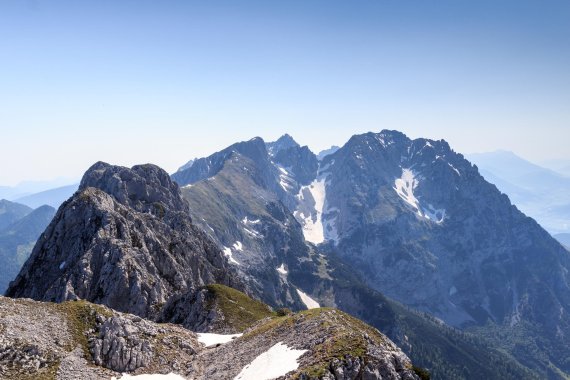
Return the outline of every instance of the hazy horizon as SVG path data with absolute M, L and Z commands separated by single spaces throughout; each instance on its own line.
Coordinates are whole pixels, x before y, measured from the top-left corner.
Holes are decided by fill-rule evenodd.
M 0 3 L 0 90 L 2 138 L 0 185 L 11 186 L 25 180 L 46 180 L 62 176 L 79 177 L 93 163 L 100 160 L 126 166 L 150 162 L 172 172 L 191 158 L 206 156 L 235 142 L 259 136 L 270 142 L 286 132 L 315 152 L 346 142 L 351 135 L 394 128 L 413 138 L 445 139 L 457 151 L 466 154 L 504 149 L 536 163 L 551 159 L 570 159 L 567 146 L 570 139 L 570 2 L 497 1 L 459 2 L 450 0 L 393 2 L 389 1 L 239 2 L 150 1 L 86 2 L 38 0 Z

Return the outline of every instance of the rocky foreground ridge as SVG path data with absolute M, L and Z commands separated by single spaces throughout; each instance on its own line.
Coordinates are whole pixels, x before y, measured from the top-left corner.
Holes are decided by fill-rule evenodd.
M 59 304 L 39 302 L 26 299 L 13 299 L 1 297 L 0 305 L 0 378 L 8 379 L 109 379 L 113 376 L 120 378 L 121 373 L 139 374 L 148 373 L 175 373 L 189 379 L 229 379 L 243 375 L 243 370 L 262 354 L 281 344 L 303 353 L 297 360 L 298 368 L 283 374 L 278 379 L 419 379 L 406 355 L 379 331 L 335 309 L 316 309 L 294 314 L 272 313 L 245 330 L 243 335 L 227 343 L 205 347 L 197 334 L 178 325 L 155 323 L 131 314 L 121 313 L 108 308 L 83 301 L 70 301 Z M 239 315 L 241 308 L 237 307 L 234 311 Z

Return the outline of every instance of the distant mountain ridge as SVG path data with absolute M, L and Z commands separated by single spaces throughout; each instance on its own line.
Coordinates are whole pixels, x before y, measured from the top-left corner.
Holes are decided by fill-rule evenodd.
M 11 202 L 2 198 L 0 201 L 0 229 L 4 228 L 27 215 L 32 212 L 32 208 L 15 202 Z
M 32 194 L 19 198 L 15 199 L 15 203 L 16 202 L 26 205 L 30 207 L 35 208 L 39 207 L 43 205 L 48 205 L 54 208 L 58 208 L 63 202 L 73 195 L 73 194 L 78 188 L 78 184 L 71 185 L 55 188 Z
M 494 184 L 503 192 L 508 195 L 512 202 L 525 213 L 535 219 L 548 231 L 552 234 L 570 232 L 570 193 L 566 190 L 570 188 L 570 178 L 554 171 L 529 162 L 511 152 L 502 151 L 472 154 L 467 157 L 477 165 L 482 175 L 490 182 Z
M 65 178 L 57 178 L 52 180 L 45 180 L 23 181 L 14 186 L 0 186 L 0 199 L 6 199 L 10 201 L 15 201 L 20 198 L 57 188 L 68 186 L 78 181 L 77 179 Z
M 7 288 L 10 281 L 15 278 L 18 273 L 31 252 L 38 238 L 48 225 L 55 213 L 55 209 L 46 205 L 33 210 L 26 206 L 4 200 L 0 200 L 0 227 L 0 261 L 3 265 L 0 269 L 0 294 L 3 294 Z

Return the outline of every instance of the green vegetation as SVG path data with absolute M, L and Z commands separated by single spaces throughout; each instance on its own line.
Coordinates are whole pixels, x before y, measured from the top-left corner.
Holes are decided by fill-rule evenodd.
M 277 316 L 266 304 L 252 299 L 242 292 L 226 286 L 218 284 L 205 286 L 204 288 L 208 290 L 207 307 L 209 309 L 215 307 L 221 312 L 223 319 L 215 323 L 223 323 L 224 326 L 215 326 L 216 328 L 229 327 L 241 332 L 250 327 L 260 320 L 269 317 Z
M 442 378 L 463 379 L 479 378 L 484 379 L 536 379 L 540 378 L 537 374 L 524 367 L 505 352 L 497 349 L 489 343 L 475 336 L 441 324 L 436 319 L 425 314 L 416 312 L 392 301 L 392 308 L 398 313 L 398 322 L 412 348 L 408 355 L 415 365 L 425 368 L 429 371 L 431 378 L 438 379 Z
M 370 340 L 379 344 L 385 343 L 383 337 L 376 329 L 353 317 L 339 310 L 328 308 L 318 308 L 274 317 L 264 322 L 253 330 L 244 335 L 241 339 L 248 340 L 260 335 L 270 336 L 295 329 L 295 325 L 312 326 L 307 329 L 317 329 L 329 338 L 312 348 L 312 360 L 313 364 L 299 369 L 292 378 L 298 378 L 303 374 L 313 377 L 323 376 L 330 362 L 334 359 L 344 360 L 348 356 L 367 360 L 367 348 Z
M 166 213 L 165 206 L 160 202 L 154 202 L 153 205 L 153 214 L 158 217 L 163 219 Z
M 71 351 L 76 345 L 80 345 L 87 357 L 90 357 L 89 347 L 87 337 L 87 331 L 96 328 L 96 318 L 98 314 L 107 317 L 111 317 L 112 313 L 103 307 L 82 300 L 80 301 L 70 301 L 53 305 L 58 311 L 63 313 L 66 317 L 73 340 L 73 347 L 67 347 Z
M 289 315 L 293 313 L 289 308 L 280 308 L 275 311 L 275 312 L 277 316 L 284 316 Z
M 431 378 L 430 373 L 425 369 L 420 367 L 414 366 L 413 365 L 412 369 L 417 376 L 422 380 L 430 380 Z
M 549 331 L 539 324 L 535 324 L 522 320 L 510 327 L 500 326 L 490 322 L 483 326 L 473 327 L 469 330 L 474 334 L 483 337 L 502 350 L 511 353 L 528 366 L 535 369 L 543 377 L 547 377 L 551 379 L 570 379 L 570 377 L 564 372 L 570 370 L 570 347 L 564 339 L 560 337 L 549 336 Z
M 56 378 L 60 363 L 61 362 L 57 361 L 50 364 L 43 368 L 41 368 L 37 371 L 30 374 L 18 373 L 13 376 L 8 375 L 5 379 L 24 380 L 55 380 Z

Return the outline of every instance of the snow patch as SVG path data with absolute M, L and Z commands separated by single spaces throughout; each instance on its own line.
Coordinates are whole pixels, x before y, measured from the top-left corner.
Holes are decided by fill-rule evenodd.
M 294 215 L 301 223 L 303 227 L 303 233 L 306 240 L 316 244 L 318 244 L 324 241 L 324 232 L 322 220 L 322 215 L 326 194 L 326 184 L 324 178 L 316 178 L 310 185 L 301 187 L 297 197 L 304 205 L 305 211 L 296 210 Z
M 277 169 L 278 169 L 279 173 L 279 181 L 281 187 L 287 192 L 291 190 L 295 187 L 296 183 L 296 182 L 290 174 L 291 168 L 285 168 L 278 164 L 274 164 Z
M 244 367 L 234 380 L 269 380 L 281 377 L 292 371 L 296 370 L 299 366 L 298 359 L 308 350 L 300 350 L 292 349 L 283 343 L 279 342 L 263 353 L 258 356 L 249 364 Z
M 275 269 L 280 273 L 284 275 L 287 275 L 288 272 L 287 271 L 285 268 L 284 264 L 283 263 L 277 268 Z
M 448 163 L 448 165 L 459 175 L 457 176 L 461 176 L 461 174 L 458 169 L 454 167 L 451 163 Z
M 67 261 L 63 261 L 59 266 L 59 269 L 62 270 L 65 268 L 66 262 Z
M 226 257 L 228 257 L 228 261 L 233 264 L 240 265 L 240 263 L 233 258 L 233 254 L 231 248 L 223 246 L 223 252 Z
M 314 300 L 305 293 L 298 289 L 296 289 L 296 290 L 302 301 L 308 309 L 320 308 L 320 307 L 319 303 Z
M 234 339 L 241 336 L 243 334 L 226 334 L 204 333 L 197 333 L 198 338 L 197 338 L 199 342 L 204 344 L 207 347 L 214 346 L 219 344 L 223 344 L 229 342 Z
M 261 238 L 262 236 L 257 232 L 251 229 L 247 228 L 244 227 L 243 229 L 246 233 L 255 238 Z
M 252 224 L 256 224 L 260 223 L 260 221 L 259 219 L 253 220 L 249 220 L 247 216 L 242 220 L 242 223 L 245 225 Z
M 396 179 L 393 188 L 400 197 L 403 200 L 415 209 L 416 213 L 421 217 L 435 222 L 440 223 L 444 220 L 446 211 L 445 209 L 436 209 L 430 204 L 423 208 L 419 201 L 415 196 L 413 192 L 418 185 L 419 181 L 414 172 L 410 169 L 402 169 L 402 173 L 401 177 Z
M 422 209 L 423 215 L 426 219 L 433 221 L 437 223 L 441 223 L 445 217 L 446 211 L 445 209 L 436 209 L 430 204 L 428 204 L 427 207 Z
M 111 376 L 111 380 L 125 380 L 129 379 L 138 380 L 185 380 L 185 378 L 177 374 L 170 373 L 168 374 L 147 374 L 135 375 L 123 374 L 120 378 L 112 377 Z
M 243 246 L 241 242 L 240 241 L 236 241 L 233 245 L 233 248 L 238 251 L 243 251 Z

